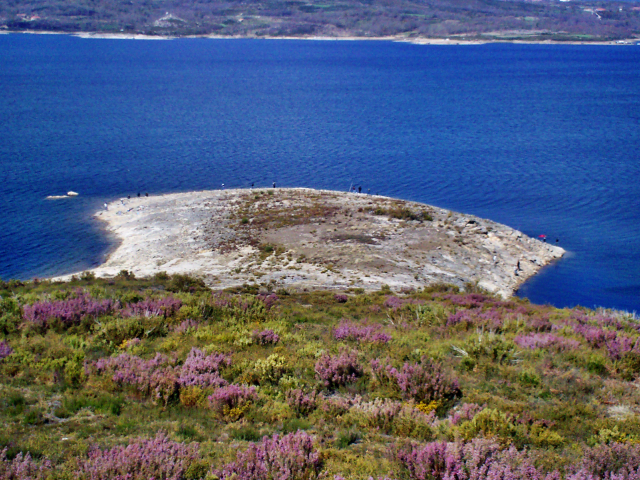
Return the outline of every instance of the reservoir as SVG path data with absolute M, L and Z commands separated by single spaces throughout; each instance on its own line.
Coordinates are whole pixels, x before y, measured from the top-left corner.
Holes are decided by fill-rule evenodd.
M 25 279 L 69 273 L 99 265 L 113 246 L 90 215 L 104 203 L 122 196 L 225 188 L 282 186 L 345 190 L 355 185 L 368 192 L 426 203 L 495 220 L 564 248 L 569 253 L 525 284 L 518 293 L 538 303 L 640 310 L 640 49 L 635 46 L 537 45 L 495 44 L 468 46 L 443 46 L 373 41 L 238 40 L 186 39 L 163 41 L 84 39 L 69 36 L 4 34 L 0 42 L 0 277 Z M 78 191 L 78 197 L 47 201 L 44 197 Z

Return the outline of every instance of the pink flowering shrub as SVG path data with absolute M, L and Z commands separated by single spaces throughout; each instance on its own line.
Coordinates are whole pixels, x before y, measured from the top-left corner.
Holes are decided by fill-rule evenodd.
M 598 349 L 606 345 L 607 342 L 615 339 L 617 335 L 615 331 L 607 330 L 597 326 L 587 325 L 574 325 L 574 331 L 583 336 L 589 345 L 594 349 Z
M 165 404 L 176 395 L 181 387 L 196 386 L 203 388 L 225 386 L 228 382 L 219 375 L 221 367 L 230 365 L 231 361 L 228 355 L 214 353 L 207 355 L 197 348 L 193 348 L 182 366 L 178 366 L 176 359 L 158 353 L 153 359 L 147 360 L 126 353 L 113 357 L 99 359 L 95 365 L 96 374 L 110 374 L 113 382 L 120 386 L 133 386 L 143 395 L 153 395 L 157 398 L 164 400 Z
M 501 328 L 504 321 L 504 313 L 499 310 L 493 308 L 485 311 L 481 311 L 470 309 L 460 310 L 448 317 L 447 322 L 447 326 L 452 326 L 461 324 L 468 328 L 473 326 L 477 327 L 484 326 L 494 330 Z
M 123 309 L 121 313 L 123 317 L 162 317 L 166 318 L 174 315 L 179 310 L 182 305 L 182 300 L 170 296 L 158 299 L 147 298 L 136 303 L 132 303 Z
M 153 440 L 139 439 L 126 445 L 103 450 L 95 449 L 89 451 L 86 459 L 80 460 L 78 467 L 74 474 L 75 478 L 82 480 L 101 480 L 106 479 L 139 480 L 159 479 L 174 480 L 182 480 L 189 466 L 199 459 L 198 452 L 198 445 L 173 442 L 163 433 L 159 433 Z
M 180 334 L 184 334 L 197 331 L 199 327 L 199 323 L 192 319 L 186 319 L 177 326 L 172 329 L 173 332 Z
M 397 388 L 405 399 L 412 399 L 418 402 L 428 403 L 432 401 L 449 403 L 462 396 L 458 381 L 450 378 L 444 371 L 441 364 L 433 361 L 426 357 L 422 357 L 421 362 L 413 364 L 405 363 L 399 371 L 388 363 L 376 359 L 371 362 L 373 372 L 379 383 L 388 385 Z
M 220 368 L 231 365 L 231 359 L 228 354 L 214 353 L 206 355 L 200 349 L 192 348 L 180 370 L 178 378 L 178 382 L 181 387 L 186 386 L 198 386 L 202 388 L 215 387 L 220 387 L 229 383 L 220 376 Z
M 37 302 L 31 305 L 24 305 L 23 310 L 23 319 L 30 324 L 42 329 L 46 330 L 52 321 L 57 321 L 61 322 L 63 326 L 68 327 L 79 324 L 84 319 L 88 317 L 95 318 L 109 314 L 116 310 L 119 306 L 119 304 L 110 299 L 100 300 L 93 298 L 87 293 L 79 290 L 74 297 L 65 300 Z
M 521 347 L 529 349 L 548 348 L 552 347 L 559 351 L 568 350 L 573 350 L 580 347 L 580 342 L 574 340 L 548 333 L 533 333 L 531 334 L 515 336 L 514 342 Z
M 119 386 L 133 386 L 141 395 L 152 395 L 156 398 L 164 400 L 165 405 L 178 391 L 178 373 L 175 360 L 161 354 L 157 353 L 153 359 L 144 360 L 139 357 L 124 353 L 115 357 L 103 358 L 98 360 L 95 365 L 96 373 L 101 374 L 110 374 L 114 383 Z
M 357 357 L 357 352 L 353 351 L 342 350 L 339 355 L 334 356 L 327 354 L 322 355 L 316 363 L 315 368 L 316 378 L 322 381 L 325 387 L 330 388 L 334 388 L 354 382 L 364 374 L 363 368 L 359 363 Z
M 13 349 L 4 341 L 1 341 L 3 342 L 0 342 L 0 361 L 1 361 L 13 353 Z
M 473 403 L 465 403 L 456 408 L 456 411 L 452 413 L 451 418 L 450 416 L 452 425 L 458 425 L 466 421 L 470 421 L 474 418 L 476 414 L 483 410 L 483 408 L 477 404 Z
M 28 325 L 32 325 L 42 330 L 47 330 L 52 322 L 59 322 L 66 328 L 79 324 L 86 318 L 96 318 L 118 312 L 124 317 L 148 317 L 157 316 L 168 317 L 173 315 L 178 311 L 182 304 L 181 300 L 171 297 L 156 299 L 148 298 L 139 302 L 129 304 L 122 309 L 119 302 L 109 299 L 98 300 L 92 297 L 86 292 L 78 290 L 73 297 L 63 300 L 38 302 L 23 307 L 23 318 Z
M 486 295 L 475 293 L 469 293 L 471 294 L 459 295 L 455 295 L 451 294 L 443 295 L 442 298 L 448 300 L 452 305 L 469 308 L 480 308 L 487 304 L 496 304 L 496 299 Z
M 338 303 L 346 303 L 348 300 L 348 296 L 344 294 L 335 294 L 334 296 L 334 300 Z
M 0 450 L 0 480 L 45 480 L 49 478 L 54 471 L 52 463 L 47 459 L 41 462 L 34 461 L 29 453 L 26 454 L 20 453 L 12 460 L 7 459 L 7 448 Z
M 378 325 L 360 325 L 354 322 L 346 321 L 347 320 L 341 322 L 339 326 L 334 329 L 333 335 L 336 340 L 347 340 L 360 342 L 377 343 L 387 344 L 392 338 L 390 335 L 380 331 L 381 327 Z
M 578 465 L 577 471 L 572 475 L 566 478 L 570 480 L 592 479 L 621 480 L 640 480 L 640 445 L 636 444 L 613 443 L 608 445 L 599 445 L 593 448 L 590 448 L 585 451 L 581 461 Z
M 395 311 L 407 305 L 422 303 L 421 301 L 409 298 L 401 298 L 394 296 L 387 296 L 383 304 L 387 308 Z
M 549 332 L 558 328 L 560 328 L 549 321 L 548 315 L 543 316 L 539 316 L 527 319 L 526 323 L 526 327 L 529 331 L 540 332 Z
M 259 443 L 252 443 L 246 451 L 237 454 L 236 460 L 226 465 L 220 470 L 214 470 L 213 473 L 221 479 L 254 480 L 313 480 L 319 478 L 323 464 L 319 453 L 314 447 L 312 438 L 305 431 L 300 431 L 281 436 L 276 434 L 271 437 L 264 437 Z
M 400 450 L 396 456 L 411 480 L 470 480 L 474 479 L 493 480 L 515 480 L 519 479 L 538 480 L 560 480 L 560 476 L 557 472 L 547 475 L 536 468 L 527 453 L 519 451 L 513 447 L 504 450 L 496 443 L 490 440 L 476 439 L 471 442 L 465 443 L 432 442 L 421 445 L 412 445 Z
M 262 331 L 254 331 L 252 335 L 252 339 L 256 344 L 265 346 L 266 345 L 272 345 L 278 343 L 280 339 L 279 335 L 272 330 L 266 329 Z
M 277 295 L 273 293 L 269 294 L 260 294 L 256 296 L 256 300 L 262 301 L 267 310 L 270 310 L 275 304 L 279 299 Z
M 251 402 L 256 400 L 257 396 L 255 387 L 250 387 L 242 385 L 232 384 L 217 389 L 212 395 L 208 397 L 209 402 L 213 410 L 221 414 L 228 414 L 229 411 L 240 408 Z
M 306 393 L 301 389 L 291 389 L 286 394 L 286 402 L 297 415 L 307 415 L 317 408 L 317 396 L 315 392 Z
M 334 418 L 347 412 L 356 402 L 354 399 L 335 396 L 333 397 L 326 397 L 322 398 L 322 402 L 320 404 L 320 408 L 329 418 Z

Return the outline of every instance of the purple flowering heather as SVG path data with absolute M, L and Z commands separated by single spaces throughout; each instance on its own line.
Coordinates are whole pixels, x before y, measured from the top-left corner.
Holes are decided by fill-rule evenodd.
M 460 324 L 464 324 L 468 328 L 472 326 L 487 326 L 488 328 L 495 329 L 502 327 L 504 319 L 504 313 L 494 308 L 483 312 L 474 309 L 470 310 L 460 310 L 448 317 L 447 326 L 451 326 Z
M 231 362 L 229 355 L 214 353 L 207 355 L 197 348 L 193 348 L 182 366 L 176 366 L 176 359 L 158 353 L 153 359 L 147 360 L 126 353 L 113 357 L 99 359 L 95 365 L 97 374 L 110 374 L 114 382 L 121 386 L 133 386 L 143 395 L 155 394 L 156 398 L 162 399 L 166 402 L 177 393 L 180 387 L 191 386 L 198 386 L 203 388 L 224 386 L 229 383 L 220 376 L 220 367 L 229 366 Z
M 0 451 L 0 480 L 44 480 L 50 478 L 54 470 L 50 460 L 45 460 L 41 462 L 37 462 L 32 459 L 29 453 L 26 454 L 20 453 L 12 460 L 6 459 L 7 447 Z
M 4 341 L 1 341 L 3 342 L 0 342 L 0 361 L 1 361 L 13 353 L 13 349 Z
M 364 374 L 362 367 L 358 361 L 356 352 L 343 350 L 339 355 L 333 356 L 326 354 L 322 355 L 316 363 L 315 368 L 316 377 L 324 383 L 325 387 L 329 388 L 333 388 L 354 382 Z
M 527 329 L 536 332 L 549 332 L 558 328 L 560 328 L 553 324 L 549 320 L 548 315 L 541 317 L 535 317 L 527 320 L 527 324 L 526 325 Z
M 223 413 L 225 409 L 231 409 L 240 407 L 251 401 L 255 401 L 257 396 L 255 387 L 250 387 L 242 385 L 232 384 L 217 389 L 212 395 L 208 397 L 209 402 L 212 408 L 219 413 Z
M 517 480 L 521 479 L 536 480 L 560 480 L 559 472 L 554 472 L 548 475 L 535 468 L 533 461 L 525 451 L 520 452 L 513 447 L 503 451 L 498 444 L 490 440 L 476 439 L 468 443 L 431 442 L 423 445 L 413 445 L 399 451 L 397 457 L 401 464 L 406 470 L 410 479 L 415 480 Z
M 576 472 L 566 478 L 572 480 L 592 479 L 621 480 L 640 480 L 640 445 L 636 444 L 613 443 L 608 445 L 600 445 L 586 450 Z
M 158 299 L 148 298 L 136 303 L 132 303 L 122 310 L 122 317 L 157 317 L 161 316 L 166 318 L 172 316 L 179 310 L 182 305 L 182 300 L 170 296 L 168 297 Z
M 199 327 L 199 323 L 192 319 L 186 319 L 179 325 L 173 328 L 173 332 L 180 334 L 185 334 L 191 331 L 196 332 Z
M 335 340 L 347 340 L 360 342 L 362 341 L 372 343 L 387 343 L 393 338 L 389 335 L 380 331 L 382 328 L 378 325 L 360 325 L 354 322 L 343 320 L 338 327 L 336 327 L 333 333 Z
M 474 294 L 458 295 L 444 295 L 443 298 L 449 300 L 453 305 L 466 307 L 469 308 L 479 308 L 483 306 L 488 303 L 493 303 L 497 301 L 490 297 L 480 294 Z
M 582 335 L 592 348 L 598 349 L 604 346 L 609 341 L 616 339 L 616 332 L 604 329 L 600 327 L 588 325 L 574 325 L 574 331 L 579 334 Z
M 533 333 L 526 335 L 519 335 L 514 338 L 514 342 L 522 348 L 534 349 L 543 348 L 549 348 L 553 347 L 560 351 L 577 349 L 580 345 L 580 342 L 574 340 L 548 333 Z
M 335 294 L 334 296 L 334 300 L 338 303 L 346 303 L 348 300 L 348 296 L 344 294 Z
M 371 364 L 374 375 L 381 384 L 389 384 L 397 388 L 405 399 L 412 399 L 418 402 L 424 402 L 448 400 L 454 400 L 462 395 L 457 380 L 449 378 L 445 373 L 440 363 L 435 362 L 423 356 L 421 362 L 413 364 L 405 363 L 400 371 L 386 362 L 384 363 L 379 360 L 373 360 Z
M 614 339 L 608 341 L 606 345 L 608 353 L 611 359 L 615 361 L 622 359 L 626 355 L 632 352 L 640 355 L 640 338 L 633 338 L 620 334 Z
M 139 439 L 126 446 L 119 446 L 106 450 L 94 449 L 89 451 L 86 459 L 81 460 L 74 474 L 78 479 L 87 480 L 119 479 L 126 480 L 147 480 L 151 479 L 182 480 L 190 464 L 199 459 L 198 454 L 198 445 L 179 443 L 169 440 L 165 434 L 160 433 L 152 440 Z
M 336 396 L 334 397 L 324 397 L 322 402 L 320 405 L 321 410 L 325 412 L 328 416 L 335 417 L 341 415 L 345 413 L 355 404 L 356 404 L 356 400 L 349 398 L 345 398 Z
M 178 382 L 181 386 L 198 386 L 203 388 L 212 387 L 222 387 L 229 383 L 220 376 L 220 367 L 231 365 L 231 359 L 229 355 L 218 353 L 213 353 L 207 356 L 200 350 L 196 348 L 192 348 L 179 373 Z
M 64 300 L 37 302 L 31 305 L 25 305 L 23 308 L 23 319 L 28 322 L 42 328 L 47 328 L 50 322 L 57 320 L 61 322 L 66 326 L 78 325 L 83 319 L 89 317 L 96 318 L 114 312 L 118 307 L 118 303 L 110 299 L 100 300 L 95 299 L 85 292 L 79 291 L 75 297 Z
M 134 386 L 142 395 L 149 395 L 153 394 L 156 398 L 164 400 L 165 404 L 177 393 L 179 385 L 175 360 L 158 353 L 152 360 L 144 360 L 136 356 L 124 353 L 116 357 L 102 358 L 96 362 L 95 367 L 98 374 L 111 374 L 113 382 L 121 386 Z
M 270 329 L 268 329 L 261 331 L 254 331 L 252 335 L 253 340 L 256 344 L 265 346 L 266 345 L 272 345 L 278 343 L 280 339 L 279 335 Z
M 404 304 L 403 300 L 395 296 L 388 296 L 385 300 L 383 304 L 386 307 L 393 310 L 396 310 L 402 307 Z
M 247 450 L 238 454 L 235 461 L 224 466 L 221 470 L 211 472 L 224 480 L 234 478 L 238 480 L 313 480 L 319 478 L 322 467 L 321 457 L 314 447 L 312 437 L 302 431 L 282 436 L 276 434 L 271 437 L 264 437 L 261 442 L 251 444 Z
M 260 294 L 256 296 L 257 299 L 263 302 L 267 310 L 270 310 L 275 304 L 279 299 L 277 295 L 272 293 L 270 294 Z
M 317 396 L 315 392 L 306 393 L 301 389 L 291 389 L 286 394 L 286 402 L 297 415 L 307 415 L 317 408 Z
M 452 425 L 458 425 L 466 421 L 470 421 L 474 418 L 476 414 L 483 410 L 483 408 L 477 404 L 473 403 L 465 403 L 456 408 L 456 410 L 450 417 Z
M 394 311 L 399 309 L 406 305 L 417 305 L 424 304 L 424 301 L 411 298 L 399 298 L 395 296 L 387 296 L 383 304 L 386 307 Z

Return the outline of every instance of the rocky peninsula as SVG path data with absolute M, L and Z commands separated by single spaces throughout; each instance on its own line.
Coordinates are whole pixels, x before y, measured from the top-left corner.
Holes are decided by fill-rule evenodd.
M 438 283 L 449 283 L 462 286 L 470 282 L 506 298 L 512 295 L 522 283 L 546 265 L 562 256 L 564 249 L 531 238 L 512 228 L 484 219 L 418 203 L 371 195 L 299 188 L 202 191 L 117 200 L 95 214 L 120 243 L 104 264 L 92 270 L 96 276 L 110 277 L 124 269 L 143 277 L 165 272 L 172 274 L 186 273 L 200 277 L 213 288 L 224 288 L 248 284 L 299 290 L 359 288 L 370 290 L 386 285 L 397 291 Z

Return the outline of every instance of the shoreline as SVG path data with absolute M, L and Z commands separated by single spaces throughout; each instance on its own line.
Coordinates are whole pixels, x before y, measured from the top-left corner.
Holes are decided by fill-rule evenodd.
M 116 33 L 76 32 L 41 31 L 27 30 L 17 31 L 0 30 L 0 34 L 66 35 L 86 39 L 135 40 L 171 40 L 188 38 L 192 39 L 196 38 L 218 40 L 248 39 L 257 40 L 295 40 L 318 41 L 383 41 L 414 44 L 415 45 L 441 45 L 445 46 L 468 45 L 506 44 L 541 45 L 576 45 L 621 46 L 636 46 L 636 42 L 640 42 L 640 38 L 631 38 L 619 40 L 601 41 L 578 41 L 530 40 L 490 39 L 482 40 L 478 39 L 472 40 L 459 39 L 452 37 L 446 39 L 422 37 L 410 38 L 403 36 L 367 37 L 348 36 L 340 37 L 316 36 L 293 36 L 273 37 L 251 36 L 228 36 L 211 34 L 197 35 L 181 35 L 177 36 Z
M 219 289 L 255 284 L 273 289 L 278 288 L 301 290 L 360 288 L 373 291 L 386 284 L 398 292 L 437 283 L 451 283 L 461 287 L 470 282 L 507 298 L 540 269 L 565 255 L 563 249 L 528 237 L 514 229 L 488 220 L 427 205 L 380 196 L 302 188 L 212 190 L 169 194 L 111 201 L 107 209 L 96 212 L 93 216 L 104 223 L 106 234 L 117 240 L 104 263 L 88 271 L 99 277 L 112 277 L 125 269 L 140 277 L 148 277 L 161 272 L 189 274 L 203 278 L 209 286 Z M 73 274 L 53 277 L 53 280 L 69 280 Z M 519 261 L 521 269 L 516 274 L 515 267 Z

